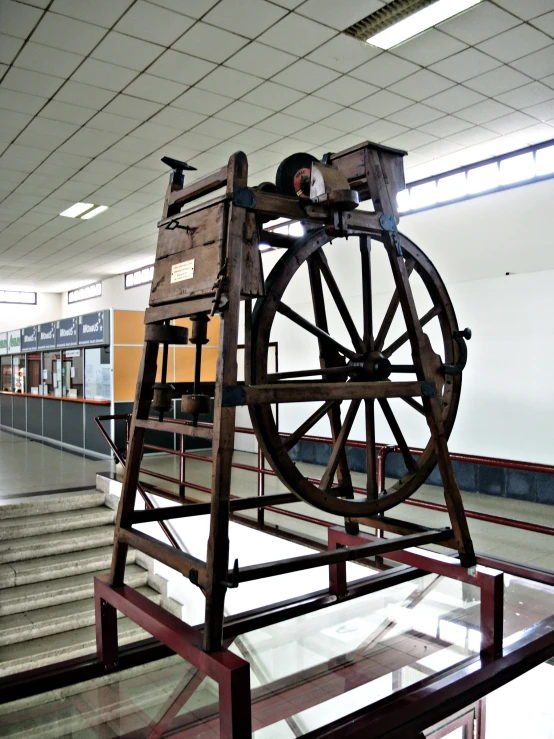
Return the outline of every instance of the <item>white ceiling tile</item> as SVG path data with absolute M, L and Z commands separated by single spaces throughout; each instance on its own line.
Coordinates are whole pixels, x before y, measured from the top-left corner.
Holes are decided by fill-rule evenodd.
M 329 28 L 304 17 L 292 13 L 275 24 L 257 40 L 263 43 L 297 55 L 300 48 L 305 55 L 320 46 L 337 33 Z
M 67 81 L 55 96 L 55 100 L 85 107 L 93 108 L 97 110 L 103 107 L 116 96 L 115 92 L 73 81 Z
M 78 169 L 84 166 L 90 162 L 91 157 L 82 155 L 77 155 L 72 153 L 64 152 L 58 150 L 51 155 L 47 160 L 49 164 L 61 167 L 74 167 Z
M 469 48 L 437 63 L 432 65 L 431 69 L 436 72 L 454 81 L 461 82 L 487 72 L 493 69 L 502 66 L 500 62 L 484 53 L 473 48 Z
M 287 11 L 263 0 L 222 0 L 202 19 L 208 23 L 249 38 L 254 38 L 275 24 Z
M 413 100 L 420 101 L 453 86 L 454 83 L 450 80 L 429 70 L 423 69 L 396 83 L 389 88 L 393 92 L 404 96 Z
M 520 72 L 505 65 L 485 74 L 465 82 L 466 86 L 476 90 L 486 95 L 495 97 L 503 93 L 531 82 L 530 78 Z
M 96 113 L 93 109 L 69 104 L 54 100 L 46 105 L 41 111 L 42 116 L 56 120 L 65 121 L 82 125 Z
M 217 63 L 223 62 L 248 43 L 247 39 L 223 29 L 202 22 L 198 22 L 174 44 L 173 49 Z M 263 61 L 259 58 L 255 62 Z
M 518 25 L 519 20 L 509 13 L 487 1 L 474 6 L 457 16 L 440 24 L 437 28 L 467 43 L 473 45 Z
M 96 0 L 92 3 L 86 2 L 75 2 L 75 0 L 54 0 L 50 10 L 56 13 L 92 23 L 109 29 L 127 9 L 132 4 L 133 0 Z
M 382 7 L 385 3 L 380 0 L 348 0 L 348 2 L 338 3 L 334 0 L 308 0 L 298 8 L 296 12 L 307 17 L 341 31 L 359 21 Z
M 221 140 L 227 139 L 238 134 L 240 132 L 244 130 L 245 126 L 218 118 L 213 117 L 206 119 L 198 128 L 191 130 L 194 132 L 212 137 Z
M 542 121 L 548 121 L 554 119 L 554 99 L 526 108 L 524 112 L 533 117 Z
M 87 58 L 84 62 L 75 72 L 72 77 L 73 81 L 80 82 L 102 88 L 108 89 L 117 92 L 121 91 L 132 80 L 136 77 L 136 71 L 128 68 L 91 58 Z
M 143 73 L 129 85 L 125 88 L 125 93 L 133 96 L 160 103 L 168 104 L 186 91 L 187 86 L 176 82 L 149 75 Z
M 33 34 L 33 41 L 56 48 L 84 55 L 88 55 L 106 33 L 104 28 L 74 19 L 48 12 L 44 16 Z
M 273 111 L 269 109 L 258 106 L 242 101 L 235 101 L 231 105 L 217 113 L 217 118 L 248 126 L 255 125 L 260 121 L 272 115 Z
M 3 89 L 8 90 L 25 93 L 29 95 L 36 95 L 43 98 L 48 98 L 53 95 L 63 82 L 60 78 L 14 67 L 11 67 L 3 79 L 2 84 Z
M 337 138 L 341 132 L 336 129 L 320 124 L 312 124 L 295 133 L 295 137 L 301 141 L 304 141 L 311 144 L 324 144 L 327 142 Z
M 170 9 L 176 12 L 184 12 L 191 17 L 200 18 L 208 12 L 219 0 L 195 0 L 192 2 L 183 3 L 183 0 L 150 0 L 153 4 Z
M 303 0 L 273 0 L 274 3 L 285 8 L 289 10 L 293 10 L 299 5 L 305 1 Z
M 297 102 L 285 109 L 285 113 L 314 122 L 319 121 L 343 109 L 342 106 L 327 100 L 311 95 L 307 95 Z
M 444 117 L 421 126 L 420 129 L 425 132 L 442 138 L 472 127 L 472 124 L 466 121 L 460 119 L 453 116 L 448 115 Z
M 26 146 L 24 147 L 13 143 L 5 152 L 3 156 L 10 158 L 12 157 L 37 164 L 43 161 L 47 157 L 46 153 L 42 150 Z
M 115 31 L 168 47 L 193 24 L 194 20 L 180 13 L 175 13 L 167 9 L 155 6 L 143 0 L 137 0 L 114 27 Z
M 144 139 L 158 147 L 178 137 L 180 132 L 174 128 L 149 122 L 142 124 L 133 130 L 132 136 L 137 138 Z
M 554 74 L 541 79 L 542 84 L 547 86 L 551 88 L 554 88 Z M 537 84 L 539 83 L 535 83 L 533 84 Z
M 428 66 L 440 60 L 453 55 L 467 47 L 467 45 L 459 40 L 437 30 L 433 28 L 407 41 L 393 49 L 394 54 L 417 64 L 424 66 Z
M 156 60 L 148 70 L 149 74 L 174 81 L 183 84 L 191 85 L 195 83 L 214 69 L 216 65 L 211 62 L 194 57 L 172 50 L 167 50 L 160 58 Z
M 360 101 L 352 106 L 356 109 L 377 117 L 385 117 L 397 111 L 407 107 L 413 105 L 413 101 L 386 90 L 382 90 L 370 96 L 364 100 Z
M 344 134 L 338 138 L 330 141 L 326 143 L 326 149 L 328 146 L 329 151 L 335 152 L 339 152 L 354 146 L 359 145 L 361 139 L 359 133 L 353 134 Z
M 496 133 L 479 126 L 475 126 L 466 130 L 447 137 L 449 141 L 452 141 L 462 146 L 470 146 L 488 141 L 496 137 Z
M 281 138 L 281 134 L 272 133 L 259 129 L 256 127 L 252 127 L 232 138 L 231 141 L 243 147 L 246 152 L 268 146 Z
M 32 122 L 28 125 L 27 130 L 32 133 L 45 135 L 64 140 L 73 134 L 79 129 L 79 125 L 67 122 L 55 121 L 39 115 L 34 118 Z
M 470 106 L 485 99 L 483 95 L 467 88 L 462 85 L 457 85 L 431 97 L 426 100 L 426 104 L 448 113 L 454 113 L 457 111 Z
M 21 146 L 41 149 L 47 152 L 51 152 L 58 148 L 62 144 L 65 139 L 62 137 L 54 137 L 26 129 L 17 136 L 16 143 Z M 6 143 L 11 143 L 11 141 L 7 141 Z
M 554 9 L 550 12 L 542 15 L 534 20 L 530 21 L 531 25 L 539 29 L 550 36 L 554 36 Z
M 93 51 L 91 57 L 102 61 L 140 71 L 144 69 L 156 59 L 163 51 L 163 47 L 153 43 L 128 36 L 111 30 Z
M 415 128 L 440 118 L 444 116 L 444 113 L 421 103 L 418 103 L 392 114 L 388 118 L 392 121 L 411 128 Z
M 504 62 L 510 62 L 521 57 L 528 55 L 551 44 L 553 40 L 543 33 L 532 27 L 527 24 L 523 24 L 485 41 L 478 45 L 478 48 L 484 52 Z
M 42 11 L 31 6 L 10 0 L 3 0 L 0 11 L 1 15 L 1 25 L 3 33 L 23 39 L 27 38 L 42 16 Z
M 40 72 L 58 77 L 69 77 L 83 60 L 83 56 L 44 45 L 31 42 L 27 42 L 15 61 L 15 66 L 25 69 Z
M 245 72 L 250 72 L 255 71 L 258 76 L 265 78 L 270 78 L 296 61 L 297 57 L 265 45 L 260 44 L 256 42 L 252 42 L 236 54 L 226 61 L 226 66 Z
M 346 73 L 370 60 L 381 52 L 380 50 L 364 42 L 344 34 L 336 36 L 309 54 L 307 58 L 311 61 L 333 69 L 340 72 Z
M 23 45 L 23 40 L 18 38 L 0 33 L 0 62 L 4 64 L 10 64 Z
M 223 67 L 219 67 L 199 82 L 199 87 L 214 93 L 226 94 L 236 98 L 241 97 L 256 87 L 261 84 L 262 80 L 258 77 L 235 70 Z
M 442 140 L 439 141 L 435 141 L 416 148 L 412 153 L 420 157 L 428 159 L 434 159 L 440 157 L 445 156 L 461 149 L 460 145 L 450 141 Z
M 489 129 L 499 134 L 503 135 L 526 128 L 537 123 L 536 119 L 519 111 L 517 111 L 484 124 L 484 127 Z
M 307 93 L 311 93 L 340 76 L 338 72 L 320 66 L 306 60 L 300 60 L 278 74 L 273 79 L 275 82 L 301 91 Z
M 176 108 L 171 105 L 166 108 L 162 108 L 162 110 L 150 119 L 149 123 L 157 123 L 163 126 L 176 129 L 176 135 L 192 128 L 202 122 L 207 117 L 201 113 L 196 113 L 191 110 L 183 110 L 180 108 Z
M 418 71 L 420 66 L 408 61 L 400 58 L 388 52 L 384 52 L 375 58 L 351 72 L 351 76 L 384 88 Z
M 232 102 L 232 98 L 227 97 L 223 95 L 212 93 L 195 87 L 190 89 L 178 98 L 173 101 L 172 105 L 183 109 L 208 115 L 212 115 Z
M 8 128 L 11 130 L 20 131 L 28 125 L 33 119 L 32 115 L 19 112 L 2 109 L 0 109 L 0 129 Z
M 495 0 L 496 4 L 524 20 L 529 20 L 552 10 L 552 0 Z
M 139 120 L 146 120 L 162 108 L 161 104 L 137 98 L 123 94 L 119 94 L 105 107 L 104 112 L 136 119 Z
M 266 107 L 276 111 L 279 111 L 304 97 L 302 92 L 267 81 L 246 95 L 243 99 L 248 102 Z
M 101 156 L 88 163 L 83 171 L 103 175 L 106 179 L 110 179 L 121 173 L 126 168 L 125 165 L 105 160 Z
M 411 130 L 386 140 L 385 144 L 391 147 L 410 151 L 424 145 L 432 142 L 436 140 L 433 136 L 419 131 Z
M 554 91 L 548 86 L 539 82 L 533 82 L 500 95 L 496 98 L 501 102 L 520 110 L 554 98 Z
M 325 125 L 346 133 L 350 133 L 376 121 L 376 117 L 350 108 L 346 108 L 320 121 Z
M 457 112 L 458 117 L 476 124 L 481 124 L 511 113 L 512 109 L 498 101 L 489 99 L 481 102 Z
M 202 152 L 207 150 L 218 144 L 221 140 L 198 132 L 188 131 L 182 136 L 170 143 L 170 149 L 176 147 L 182 150 L 192 150 L 195 152 Z M 190 157 L 190 155 L 186 155 L 185 160 Z M 192 173 L 192 178 L 196 173 Z
M 515 61 L 511 63 L 515 68 L 535 79 L 540 79 L 554 73 L 554 43 L 550 46 Z
M 2 78 L 8 69 L 8 65 L 6 64 L 0 63 L 0 78 Z
M 317 90 L 315 95 L 337 104 L 342 105 L 351 105 L 377 92 L 379 88 L 346 75 Z
M 109 147 L 121 138 L 121 134 L 83 127 L 82 129 L 60 147 L 60 152 L 89 156 L 93 157 Z
M 283 113 L 276 113 L 271 117 L 261 122 L 258 126 L 260 129 L 274 133 L 278 133 L 283 136 L 287 136 L 296 132 L 306 127 L 306 121 Z

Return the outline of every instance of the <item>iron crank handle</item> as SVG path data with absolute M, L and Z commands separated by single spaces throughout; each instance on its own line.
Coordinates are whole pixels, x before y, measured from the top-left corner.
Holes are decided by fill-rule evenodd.
M 462 374 L 467 362 L 467 349 L 466 340 L 470 340 L 472 336 L 472 332 L 470 328 L 464 328 L 466 329 L 455 331 L 453 333 L 453 337 L 457 343 L 460 355 L 457 364 L 442 364 L 442 370 L 445 375 L 456 376 Z

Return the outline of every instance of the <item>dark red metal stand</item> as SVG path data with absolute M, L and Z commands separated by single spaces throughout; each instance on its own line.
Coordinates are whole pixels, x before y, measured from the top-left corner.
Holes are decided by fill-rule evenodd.
M 217 652 L 207 653 L 202 649 L 202 633 L 161 608 L 129 586 L 110 586 L 107 576 L 95 577 L 97 655 L 108 668 L 116 666 L 118 658 L 118 641 L 116 611 L 121 612 L 204 674 L 217 682 L 219 687 L 220 739 L 237 739 L 251 736 L 250 666 L 246 661 L 224 648 Z
M 386 555 L 387 559 L 416 568 L 426 573 L 435 574 L 479 587 L 481 591 L 481 602 L 480 607 L 481 655 L 496 658 L 502 654 L 504 602 L 504 573 L 499 571 L 478 565 L 473 575 L 456 560 L 449 556 L 422 549 L 411 548 L 392 552 Z M 331 549 L 377 541 L 378 537 L 367 533 L 349 534 L 339 527 L 328 528 L 328 544 Z M 330 565 L 329 570 L 330 591 L 338 595 L 345 594 L 347 590 L 346 571 L 346 562 Z

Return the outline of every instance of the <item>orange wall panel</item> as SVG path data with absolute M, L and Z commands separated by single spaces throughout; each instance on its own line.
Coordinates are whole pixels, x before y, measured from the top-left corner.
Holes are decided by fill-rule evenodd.
M 145 328 L 144 323 L 144 311 L 132 311 L 114 310 L 114 335 L 113 344 L 142 344 L 144 341 Z
M 175 368 L 176 366 L 175 379 L 176 382 L 192 382 L 194 378 L 195 347 L 177 347 L 175 355 Z M 218 348 L 214 347 L 204 346 L 202 352 L 202 358 L 201 381 L 208 382 L 214 382 L 216 375 L 216 366 L 218 354 Z
M 207 333 L 208 343 L 206 346 L 219 346 L 220 330 L 220 320 L 219 316 L 210 317 Z M 189 328 L 189 338 L 191 331 L 191 322 L 189 318 L 182 318 L 178 319 L 175 319 L 174 324 L 179 326 L 183 326 Z
M 143 347 L 129 346 L 114 346 L 114 399 L 116 402 L 121 401 L 130 401 L 134 400 L 135 393 L 140 363 L 142 357 Z M 174 351 L 173 347 L 169 347 L 168 356 L 168 362 L 167 381 L 171 383 L 174 379 Z M 161 347 L 158 354 L 158 363 L 156 381 L 161 381 L 162 353 Z

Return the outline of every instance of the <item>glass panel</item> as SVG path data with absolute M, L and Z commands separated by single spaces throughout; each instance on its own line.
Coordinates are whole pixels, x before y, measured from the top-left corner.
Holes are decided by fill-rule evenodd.
M 27 370 L 25 388 L 25 392 L 36 394 L 40 394 L 40 387 L 42 383 L 42 356 L 40 353 L 26 354 L 27 362 Z
M 25 389 L 25 355 L 15 355 L 11 358 L 13 359 L 12 382 L 12 392 L 22 393 Z
M 535 160 L 532 152 L 521 155 L 510 157 L 500 162 L 500 184 L 504 185 L 511 184 L 531 179 L 535 176 Z
M 496 188 L 499 184 L 499 170 L 497 162 L 472 169 L 467 172 L 468 193 L 473 194 Z
M 96 347 L 94 348 L 85 349 L 85 398 L 95 400 L 110 400 L 111 396 L 111 375 L 109 351 L 107 347 Z
M 445 177 L 438 180 L 438 198 L 440 202 L 457 199 L 466 196 L 468 187 L 466 175 L 465 171 L 457 174 Z
M 397 194 L 397 201 L 399 212 L 402 213 L 408 212 L 410 209 L 410 199 L 409 190 L 405 189 Z
M 2 356 L 0 359 L 1 363 L 2 383 L 2 390 L 12 392 L 12 356 Z
M 536 175 L 541 176 L 554 173 L 554 146 L 549 146 L 537 150 L 535 155 L 536 159 Z
M 43 364 L 42 377 L 43 381 L 41 394 L 62 397 L 62 373 L 61 352 L 53 352 L 48 352 L 43 354 Z
M 410 189 L 410 205 L 412 209 L 421 208 L 436 204 L 438 198 L 436 181 L 432 181 L 424 184 L 415 186 Z
M 62 394 L 64 397 L 77 398 L 83 398 L 84 384 L 84 377 L 83 373 L 84 367 L 83 355 L 84 349 L 73 349 L 63 352 L 62 377 Z

